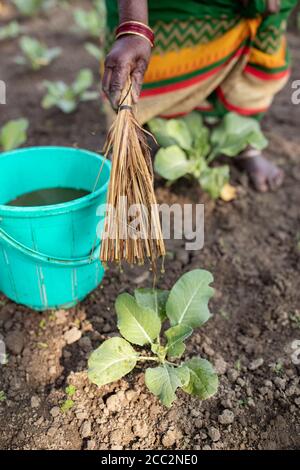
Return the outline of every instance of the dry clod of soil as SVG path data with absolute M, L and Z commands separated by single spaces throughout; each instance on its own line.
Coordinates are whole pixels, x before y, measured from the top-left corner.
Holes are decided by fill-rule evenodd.
M 228 368 L 228 365 L 223 358 L 220 358 L 215 360 L 214 367 L 218 375 L 224 375 L 226 372 Z
M 129 402 L 133 401 L 138 398 L 138 392 L 132 389 L 128 390 L 125 393 L 126 398 Z
M 274 380 L 274 382 L 277 387 L 278 388 L 282 390 L 285 390 L 286 386 L 286 379 L 280 378 L 281 377 L 276 377 Z
M 208 433 L 209 437 L 211 438 L 213 442 L 216 442 L 220 440 L 221 435 L 218 429 L 214 427 L 210 427 L 212 428 L 209 428 Z
M 17 355 L 21 354 L 22 351 L 24 346 L 24 337 L 22 333 L 18 331 L 12 331 L 6 335 L 5 342 L 6 345 L 8 349 L 12 354 Z
M 60 412 L 60 408 L 58 406 L 54 406 L 56 407 L 53 407 L 50 411 L 51 416 L 55 418 L 55 417 L 59 416 Z
M 64 338 L 68 345 L 72 344 L 76 342 L 80 339 L 82 334 L 80 330 L 78 328 L 74 327 L 73 327 L 64 334 Z
M 81 428 L 81 432 L 80 433 L 82 438 L 86 438 L 90 436 L 91 435 L 92 427 L 91 422 L 89 421 L 85 421 L 82 426 Z
M 107 409 L 112 412 L 115 412 L 119 410 L 123 407 L 126 400 L 124 391 L 120 391 L 113 395 L 112 395 L 107 399 L 106 404 Z
M 60 309 L 55 312 L 56 322 L 57 325 L 61 325 L 66 323 L 67 322 L 67 318 L 68 314 L 66 310 L 64 310 Z
M 253 371 L 256 370 L 264 364 L 264 362 L 263 358 L 259 358 L 255 360 L 250 363 L 248 367 L 249 369 L 249 370 Z
M 80 348 L 85 352 L 87 353 L 92 351 L 93 348 L 92 345 L 91 341 L 89 337 L 85 336 L 85 337 L 80 338 L 79 343 Z
M 182 433 L 179 429 L 175 428 L 174 430 L 168 430 L 164 436 L 163 435 L 162 442 L 163 446 L 168 448 L 171 447 L 182 438 Z
M 239 373 L 236 369 L 229 369 L 227 373 L 228 378 L 230 382 L 235 382 L 238 378 L 240 374 Z
M 145 438 L 149 433 L 149 428 L 146 422 L 137 422 L 133 429 L 135 435 L 141 438 Z
M 40 398 L 36 396 L 32 396 L 31 399 L 31 407 L 34 408 L 39 408 L 40 404 L 41 404 L 41 402 Z
M 218 418 L 219 423 L 223 425 L 228 425 L 234 422 L 235 415 L 234 414 L 231 410 L 225 409 L 222 413 Z

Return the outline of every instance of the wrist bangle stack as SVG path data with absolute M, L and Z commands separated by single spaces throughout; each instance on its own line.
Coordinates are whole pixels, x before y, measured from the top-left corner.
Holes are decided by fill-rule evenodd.
M 150 27 L 143 23 L 135 21 L 127 21 L 119 25 L 116 31 L 116 39 L 124 35 L 130 34 L 132 35 L 136 35 L 142 37 L 148 41 L 151 45 L 152 49 L 154 46 L 154 40 L 155 38 L 153 30 Z

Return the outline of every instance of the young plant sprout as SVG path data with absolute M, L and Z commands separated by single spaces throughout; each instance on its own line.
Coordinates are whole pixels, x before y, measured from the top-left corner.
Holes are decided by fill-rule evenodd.
M 20 13 L 22 15 L 27 16 L 31 16 L 36 14 L 40 12 L 41 11 L 45 11 L 47 10 L 55 4 L 55 0 L 12 0 L 15 6 Z
M 23 56 L 18 56 L 15 58 L 15 62 L 21 65 L 28 65 L 32 70 L 36 71 L 48 65 L 61 54 L 61 48 L 57 47 L 53 48 L 47 48 L 47 46 L 41 42 L 33 38 L 25 36 L 20 39 L 20 47 L 23 53 Z
M 4 26 L 0 27 L 0 41 L 3 41 L 9 39 L 13 39 L 17 37 L 22 32 L 22 28 L 21 27 L 17 21 L 11 21 L 11 22 Z
M 183 118 L 167 120 L 156 118 L 149 122 L 150 131 L 154 134 L 161 148 L 156 154 L 154 167 L 157 173 L 172 183 L 182 177 L 189 175 L 197 179 L 204 191 L 208 192 L 211 197 L 215 199 L 221 196 L 222 191 L 229 181 L 229 166 L 225 165 L 211 167 L 210 164 L 218 155 L 223 154 L 230 157 L 236 156 L 250 145 L 254 148 L 261 150 L 267 146 L 267 141 L 262 133 L 259 123 L 255 119 L 241 116 L 235 113 L 228 113 L 223 120 L 212 132 L 205 126 L 199 113 L 194 112 Z
M 27 131 L 29 124 L 28 120 L 21 118 L 22 119 L 12 120 L 6 123 L 0 130 L 0 148 L 4 151 L 9 151 L 14 149 L 22 145 L 27 139 Z
M 70 113 L 76 110 L 80 102 L 85 101 L 90 101 L 96 99 L 98 96 L 98 92 L 89 90 L 93 83 L 93 75 L 90 69 L 82 69 L 79 73 L 75 81 L 70 85 L 68 85 L 62 81 L 51 82 L 49 81 L 45 81 L 45 85 L 47 89 L 47 94 L 43 97 L 42 106 L 46 110 L 55 106 L 65 113 Z
M 83 9 L 79 9 L 75 10 L 74 15 L 74 19 L 76 24 L 78 28 L 85 32 L 90 37 L 99 39 L 105 30 L 106 20 L 106 15 L 105 2 L 102 0 L 94 0 L 94 9 L 87 11 Z
M 85 44 L 85 48 L 89 54 L 93 57 L 99 62 L 103 57 L 103 51 L 101 48 L 90 42 L 89 42 Z
M 211 316 L 208 306 L 209 299 L 213 296 L 213 289 L 209 286 L 213 281 L 213 276 L 208 271 L 197 269 L 183 275 L 175 284 L 170 292 L 156 289 L 136 289 L 133 296 L 125 293 L 118 296 L 115 306 L 118 319 L 118 327 L 122 337 L 114 337 L 107 340 L 89 356 L 89 380 L 100 387 L 111 382 L 118 380 L 133 370 L 138 362 L 156 363 L 155 367 L 147 368 L 145 374 L 145 383 L 149 390 L 158 397 L 165 406 L 170 407 L 176 398 L 176 390 L 180 388 L 189 394 L 194 395 L 203 400 L 213 396 L 218 390 L 218 377 L 210 363 L 205 359 L 198 357 L 194 357 L 183 362 L 179 360 L 185 352 L 185 341 L 193 334 L 193 329 L 202 326 Z M 146 355 L 137 351 L 130 343 L 142 347 L 147 346 L 151 351 L 153 355 Z M 161 335 L 162 326 L 166 322 L 170 323 L 168 329 L 164 331 L 162 340 Z

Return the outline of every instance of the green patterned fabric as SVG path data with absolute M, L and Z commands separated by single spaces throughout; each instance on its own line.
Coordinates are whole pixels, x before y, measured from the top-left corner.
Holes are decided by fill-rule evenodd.
M 243 18 L 253 18 L 263 15 L 266 10 L 266 0 L 250 0 L 247 8 L 243 7 L 242 0 L 148 0 L 149 10 L 149 22 L 154 31 L 156 39 L 156 53 L 162 53 L 182 47 L 187 47 L 206 43 L 220 37 L 231 29 Z M 297 0 L 281 0 L 281 9 L 279 13 L 264 17 L 254 42 L 255 47 L 269 54 L 276 52 L 281 43 L 281 39 L 286 29 L 287 19 L 293 7 L 297 4 Z M 119 22 L 118 11 L 118 0 L 106 0 L 108 16 L 108 27 L 106 39 L 106 47 L 110 48 L 114 40 L 114 32 Z
M 158 21 L 169 22 L 175 18 L 178 20 L 187 20 L 192 17 L 200 19 L 207 19 L 208 17 L 221 18 L 225 16 L 229 18 L 244 17 L 251 18 L 263 14 L 266 10 L 266 0 L 250 0 L 247 8 L 244 7 L 241 0 L 148 0 L 150 19 L 150 24 L 153 25 Z M 113 28 L 117 26 L 118 22 L 118 0 L 106 0 L 108 15 L 108 22 L 109 28 Z M 280 14 L 272 15 L 269 18 L 273 21 L 281 23 L 281 20 L 287 17 L 292 8 L 297 4 L 297 0 L 281 0 L 281 10 Z

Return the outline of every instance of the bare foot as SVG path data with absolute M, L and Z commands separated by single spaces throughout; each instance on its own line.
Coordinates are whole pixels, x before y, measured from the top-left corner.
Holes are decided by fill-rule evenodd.
M 269 161 L 263 156 L 261 152 L 254 149 L 248 149 L 237 157 L 236 160 L 237 166 L 242 170 L 246 172 L 252 184 L 257 191 L 264 192 L 271 190 L 274 191 L 283 184 L 284 172 L 273 163 Z

